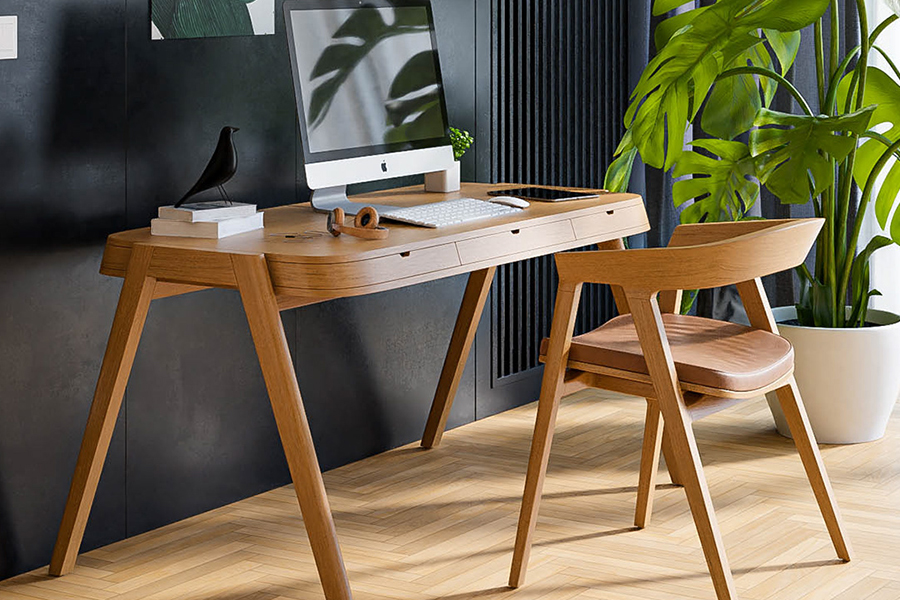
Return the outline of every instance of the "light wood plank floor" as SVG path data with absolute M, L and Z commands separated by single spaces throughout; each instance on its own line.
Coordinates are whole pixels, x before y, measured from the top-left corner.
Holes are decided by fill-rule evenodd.
M 641 531 L 631 529 L 644 405 L 643 400 L 585 390 L 568 398 L 562 406 L 527 583 L 517 591 L 505 589 L 535 409 L 534 404 L 451 431 L 439 449 L 425 452 L 412 445 L 329 472 L 325 477 L 356 600 L 540 600 L 711 599 L 715 598 L 682 490 L 661 484 L 651 527 Z M 764 401 L 753 401 L 700 422 L 695 428 L 738 589 L 744 599 L 781 599 L 900 600 L 900 410 L 896 411 L 886 439 L 875 443 L 822 449 L 858 558 L 850 564 L 838 564 L 791 441 L 778 437 Z M 46 568 L 0 583 L 0 598 L 7 600 L 311 600 L 323 598 L 293 491 L 287 486 L 80 556 L 75 573 L 60 580 L 46 577 Z

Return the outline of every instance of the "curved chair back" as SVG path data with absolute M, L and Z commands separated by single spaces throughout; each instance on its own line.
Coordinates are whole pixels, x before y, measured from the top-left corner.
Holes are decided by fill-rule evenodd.
M 677 227 L 669 247 L 660 249 L 606 250 L 557 254 L 556 259 L 560 281 L 570 285 L 582 283 L 605 283 L 631 290 L 652 293 L 665 290 L 702 289 L 741 283 L 798 266 L 804 261 L 824 223 L 822 218 L 769 221 L 755 221 L 685 225 Z

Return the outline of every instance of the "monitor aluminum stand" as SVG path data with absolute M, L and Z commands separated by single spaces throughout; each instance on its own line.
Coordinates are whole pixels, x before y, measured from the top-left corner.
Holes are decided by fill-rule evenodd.
M 341 208 L 347 215 L 355 215 L 362 208 L 366 206 L 370 206 L 380 213 L 385 213 L 399 207 L 395 206 L 368 204 L 361 204 L 350 200 L 347 195 L 347 185 L 336 186 L 312 190 L 310 201 L 311 206 L 315 211 L 323 213 L 330 213 L 336 208 Z

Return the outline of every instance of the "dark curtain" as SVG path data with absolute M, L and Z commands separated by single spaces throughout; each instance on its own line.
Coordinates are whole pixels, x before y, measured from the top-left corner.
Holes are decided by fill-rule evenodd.
M 678 211 L 672 203 L 672 179 L 670 175 L 659 170 L 645 166 L 637 161 L 631 183 L 631 190 L 644 197 L 652 229 L 649 233 L 636 237 L 631 241 L 633 247 L 656 247 L 665 246 L 678 222 Z M 653 34 L 656 24 L 664 17 L 652 17 L 650 0 L 629 0 L 629 45 L 628 62 L 629 88 L 633 90 L 653 51 Z M 794 66 L 788 77 L 815 109 L 818 103 L 812 26 L 804 31 L 800 50 Z M 701 292 L 696 304 L 697 313 L 721 319 L 739 318 L 743 311 L 734 288 Z M 767 218 L 795 218 L 813 216 L 812 205 L 783 205 L 764 189 L 760 200 L 751 213 Z M 796 284 L 793 272 L 786 272 L 767 278 L 765 283 L 772 306 L 790 305 L 796 302 Z M 858 17 L 855 3 L 840 0 L 838 4 L 841 12 L 841 56 L 859 43 Z M 773 103 L 772 109 L 787 112 L 800 112 L 795 101 L 781 90 Z M 826 26 L 825 39 L 826 53 L 830 43 L 830 34 Z M 703 135 L 698 125 L 693 133 L 698 137 Z M 703 0 L 696 5 L 713 4 L 713 0 Z

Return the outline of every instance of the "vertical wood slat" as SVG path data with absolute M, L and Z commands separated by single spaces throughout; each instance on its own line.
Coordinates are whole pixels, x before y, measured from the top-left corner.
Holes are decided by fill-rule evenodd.
M 623 130 L 622 120 L 628 99 L 626 60 L 627 0 L 570 0 L 558 3 L 533 0 L 491 0 L 494 31 L 492 66 L 492 107 L 493 119 L 492 180 L 539 184 L 602 187 L 605 172 Z M 540 341 L 549 332 L 556 279 L 552 256 L 498 268 L 491 301 L 493 382 L 537 368 Z M 615 314 L 608 289 L 600 286 L 585 286 L 576 332 L 592 329 Z

